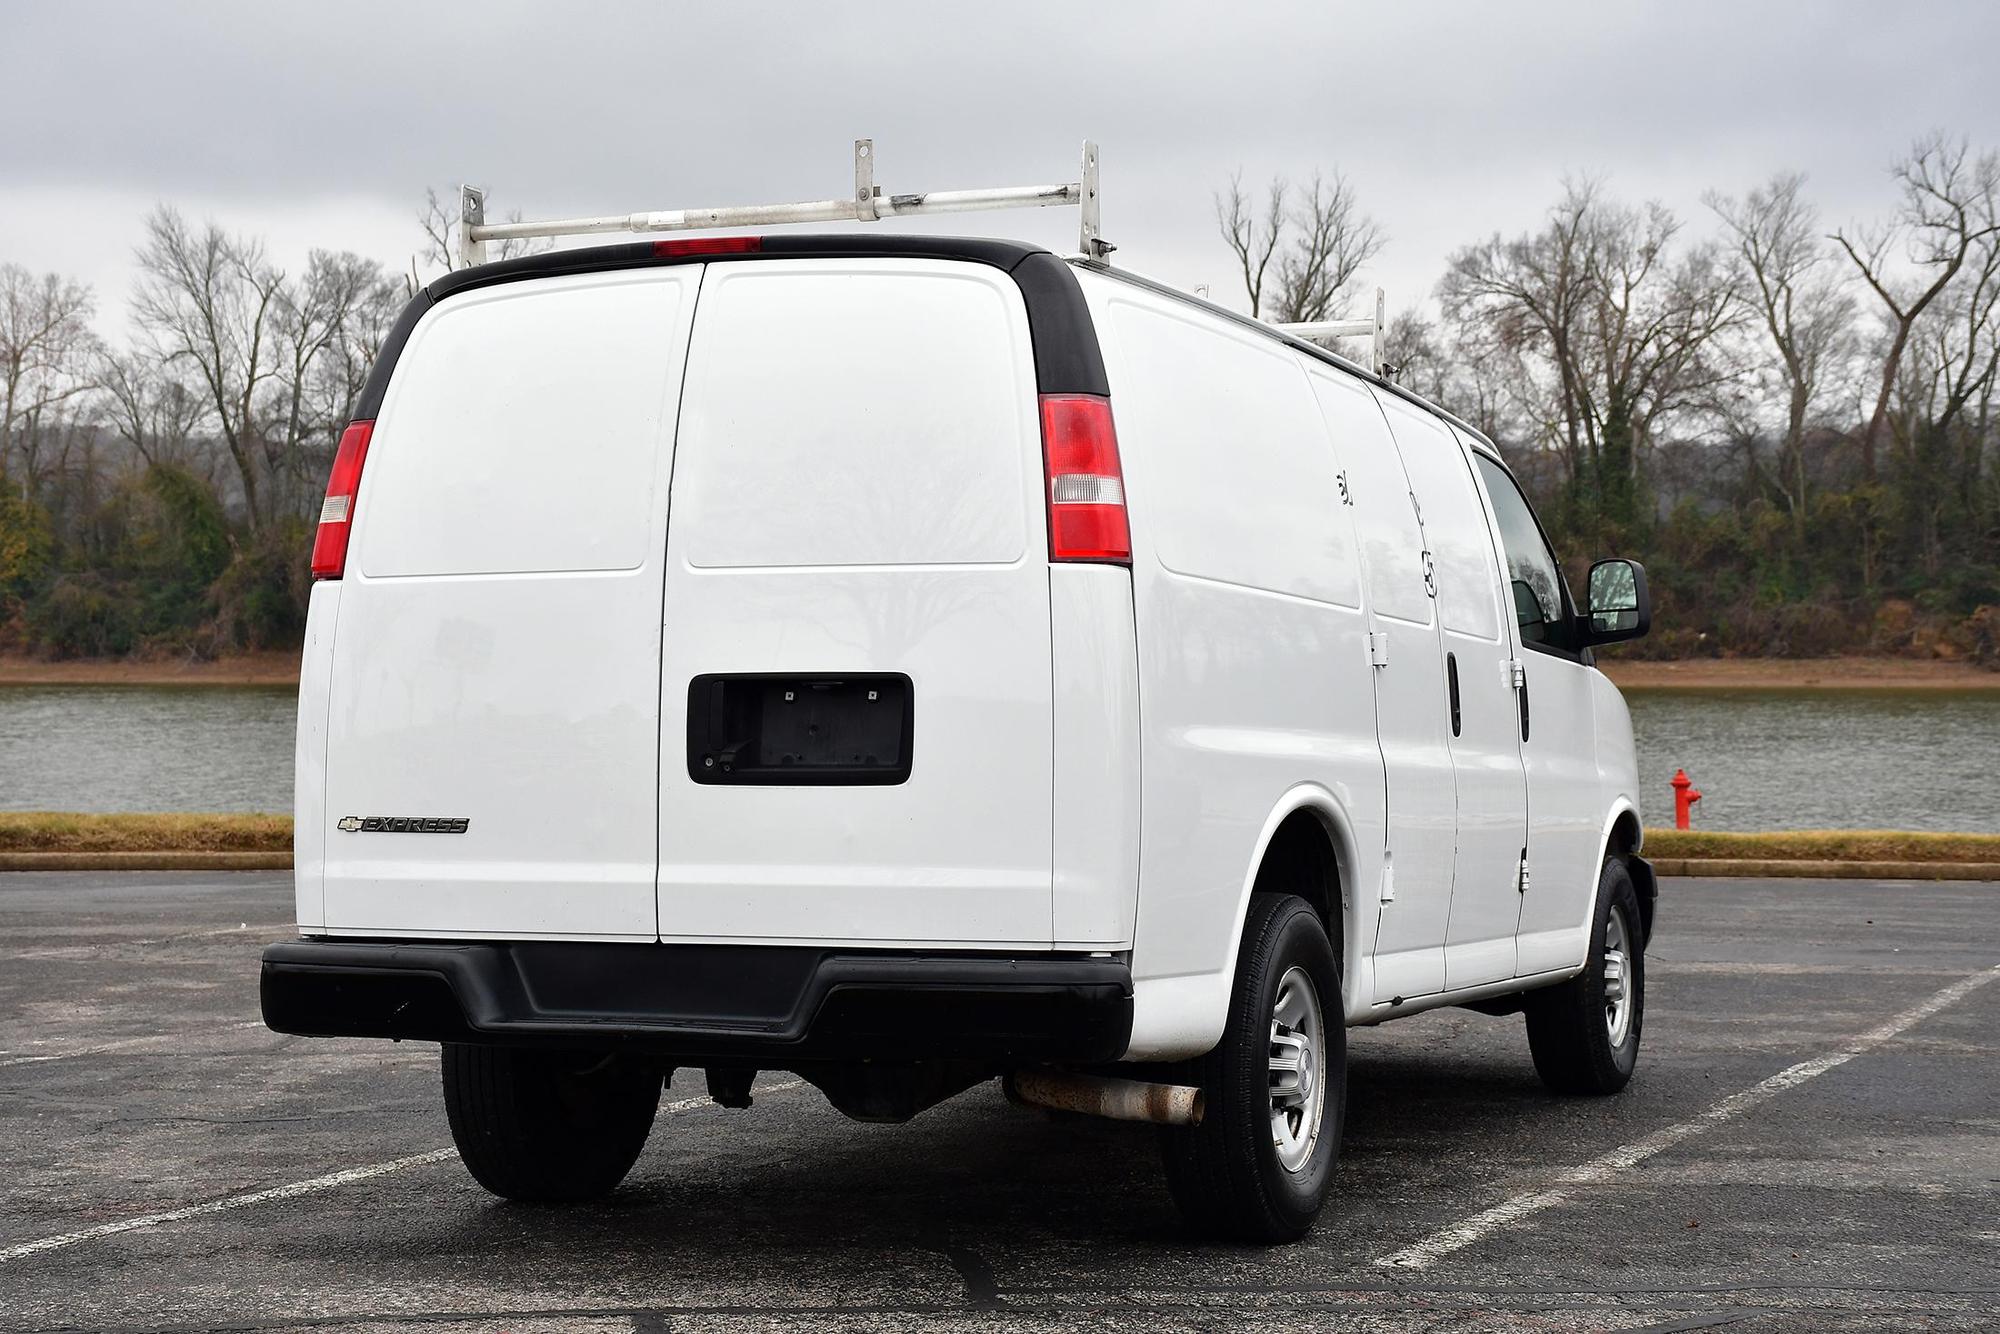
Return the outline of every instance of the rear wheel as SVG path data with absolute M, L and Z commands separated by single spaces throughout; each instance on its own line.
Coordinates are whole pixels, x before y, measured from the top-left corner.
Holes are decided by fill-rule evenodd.
M 445 1043 L 442 1055 L 443 1090 L 452 1134 L 465 1167 L 482 1186 L 496 1195 L 519 1201 L 578 1201 L 606 1195 L 620 1183 L 644 1147 L 656 1114 L 663 1081 L 660 1068 L 632 1057 Z
M 1601 875 L 1588 960 L 1582 973 L 1560 985 L 1530 993 L 1526 1000 L 1527 1031 L 1536 1070 L 1550 1090 L 1571 1094 L 1602 1095 L 1619 1092 L 1629 1080 L 1636 1065 L 1644 1010 L 1644 942 L 1637 894 L 1625 863 L 1615 857 L 1607 859 Z
M 1201 1125 L 1164 1131 L 1164 1154 L 1168 1186 L 1184 1217 L 1197 1231 L 1253 1244 L 1291 1241 L 1307 1233 L 1323 1204 L 1341 1139 L 1345 1091 L 1344 1017 L 1338 963 L 1319 917 L 1305 901 L 1292 895 L 1256 894 L 1251 901 L 1224 1036 L 1212 1051 L 1190 1064 L 1183 1076 L 1202 1087 L 1206 1111 Z

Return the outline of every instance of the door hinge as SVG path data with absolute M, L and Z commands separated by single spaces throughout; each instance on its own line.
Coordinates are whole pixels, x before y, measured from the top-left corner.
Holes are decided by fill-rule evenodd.
M 1385 632 L 1369 632 L 1367 636 L 1370 662 L 1372 666 L 1380 667 L 1388 665 L 1389 635 Z
M 1524 689 L 1527 683 L 1525 663 L 1517 659 L 1510 659 L 1507 665 L 1511 687 L 1517 690 Z
M 1524 895 L 1530 890 L 1530 871 L 1526 851 L 1524 850 L 1521 856 L 1518 867 L 1517 892 Z
M 1385 857 L 1379 884 L 1379 902 L 1384 903 L 1393 902 L 1395 897 L 1392 854 L 1385 853 Z

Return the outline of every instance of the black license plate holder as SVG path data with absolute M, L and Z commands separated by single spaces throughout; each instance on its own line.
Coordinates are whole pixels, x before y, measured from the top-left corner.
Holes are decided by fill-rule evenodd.
M 692 782 L 714 785 L 893 785 L 908 781 L 913 750 L 914 690 L 908 675 L 889 673 L 833 673 L 825 674 L 704 674 L 693 678 L 688 691 L 687 766 Z

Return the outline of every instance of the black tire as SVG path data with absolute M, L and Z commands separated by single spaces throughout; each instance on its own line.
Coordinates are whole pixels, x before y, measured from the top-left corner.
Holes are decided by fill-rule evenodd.
M 588 1200 L 615 1190 L 641 1152 L 656 1115 L 664 1076 L 659 1067 L 628 1056 L 446 1043 L 441 1054 L 443 1090 L 453 1140 L 468 1171 L 487 1190 L 509 1200 L 547 1202 Z
M 1562 984 L 1528 994 L 1525 1007 L 1529 1042 L 1537 1072 L 1549 1090 L 1577 1095 L 1610 1095 L 1624 1089 L 1636 1066 L 1643 1024 L 1644 998 L 1644 944 L 1639 903 L 1630 874 L 1621 858 L 1608 858 L 1600 876 L 1588 960 L 1584 971 Z M 1630 994 L 1629 1017 L 1622 1039 L 1614 1042 L 1607 1014 L 1606 943 L 1614 912 L 1618 914 L 1624 943 L 1624 983 Z
M 1179 1076 L 1204 1090 L 1205 1114 L 1200 1126 L 1165 1130 L 1163 1148 L 1168 1187 L 1184 1219 L 1197 1231 L 1221 1239 L 1260 1244 L 1291 1242 L 1308 1233 L 1325 1201 L 1342 1134 L 1346 1085 L 1344 1020 L 1339 964 L 1319 916 L 1302 898 L 1282 894 L 1254 894 L 1248 912 L 1224 1035 L 1214 1050 L 1181 1068 Z M 1273 1008 L 1281 981 L 1296 966 L 1311 982 L 1322 1018 L 1324 1069 L 1317 1136 L 1297 1170 L 1288 1169 L 1279 1156 L 1272 1116 L 1271 1072 Z

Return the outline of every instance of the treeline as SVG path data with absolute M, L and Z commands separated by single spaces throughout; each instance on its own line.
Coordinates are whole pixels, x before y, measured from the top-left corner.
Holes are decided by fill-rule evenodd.
M 1660 205 L 1623 202 L 1601 180 L 1572 180 L 1536 230 L 1474 242 L 1450 255 L 1434 306 L 1393 320 L 1385 355 L 1402 381 L 1452 409 L 1497 440 L 1529 487 L 1571 572 L 1610 552 L 1645 560 L 1653 580 L 1657 631 L 1637 651 L 1667 656 L 1875 651 L 2000 661 L 2000 474 L 1994 463 L 2000 354 L 2000 154 L 1934 133 L 1890 166 L 1880 216 L 1860 223 L 1824 223 L 1801 176 L 1783 172 L 1744 194 L 1711 194 L 1698 230 Z M 302 630 L 311 531 L 335 444 L 383 337 L 410 291 L 453 261 L 448 214 L 434 194 L 420 217 L 421 251 L 407 275 L 355 254 L 315 251 L 297 272 L 275 265 L 259 243 L 159 208 L 146 222 L 123 348 L 97 336 L 93 292 L 78 283 L 0 263 L 0 648 L 55 656 L 194 654 L 295 646 Z M 1239 179 L 1217 196 L 1217 222 L 1238 264 L 1248 306 L 1270 319 L 1315 320 L 1349 313 L 1385 237 L 1338 174 L 1246 195 Z
M 1785 171 L 1743 194 L 1708 194 L 1701 237 L 1663 205 L 1623 202 L 1600 180 L 1571 180 L 1536 230 L 1474 242 L 1450 255 L 1434 309 L 1392 320 L 1386 356 L 1401 381 L 1448 407 L 1494 438 L 1528 486 L 1572 575 L 1597 555 L 1628 554 L 1647 563 L 1656 602 L 1655 634 L 1632 649 L 1656 656 L 1881 652 L 2000 661 L 2000 471 L 1996 471 L 1995 371 L 2000 369 L 2000 154 L 1933 133 L 1891 165 L 1880 216 L 1833 226 L 1820 217 L 1803 176 Z M 1339 176 L 1297 189 L 1279 180 L 1253 202 L 1237 180 L 1217 196 L 1217 223 L 1241 266 L 1245 298 L 1267 318 L 1301 321 L 1340 317 L 1357 306 L 1362 269 L 1384 240 Z

